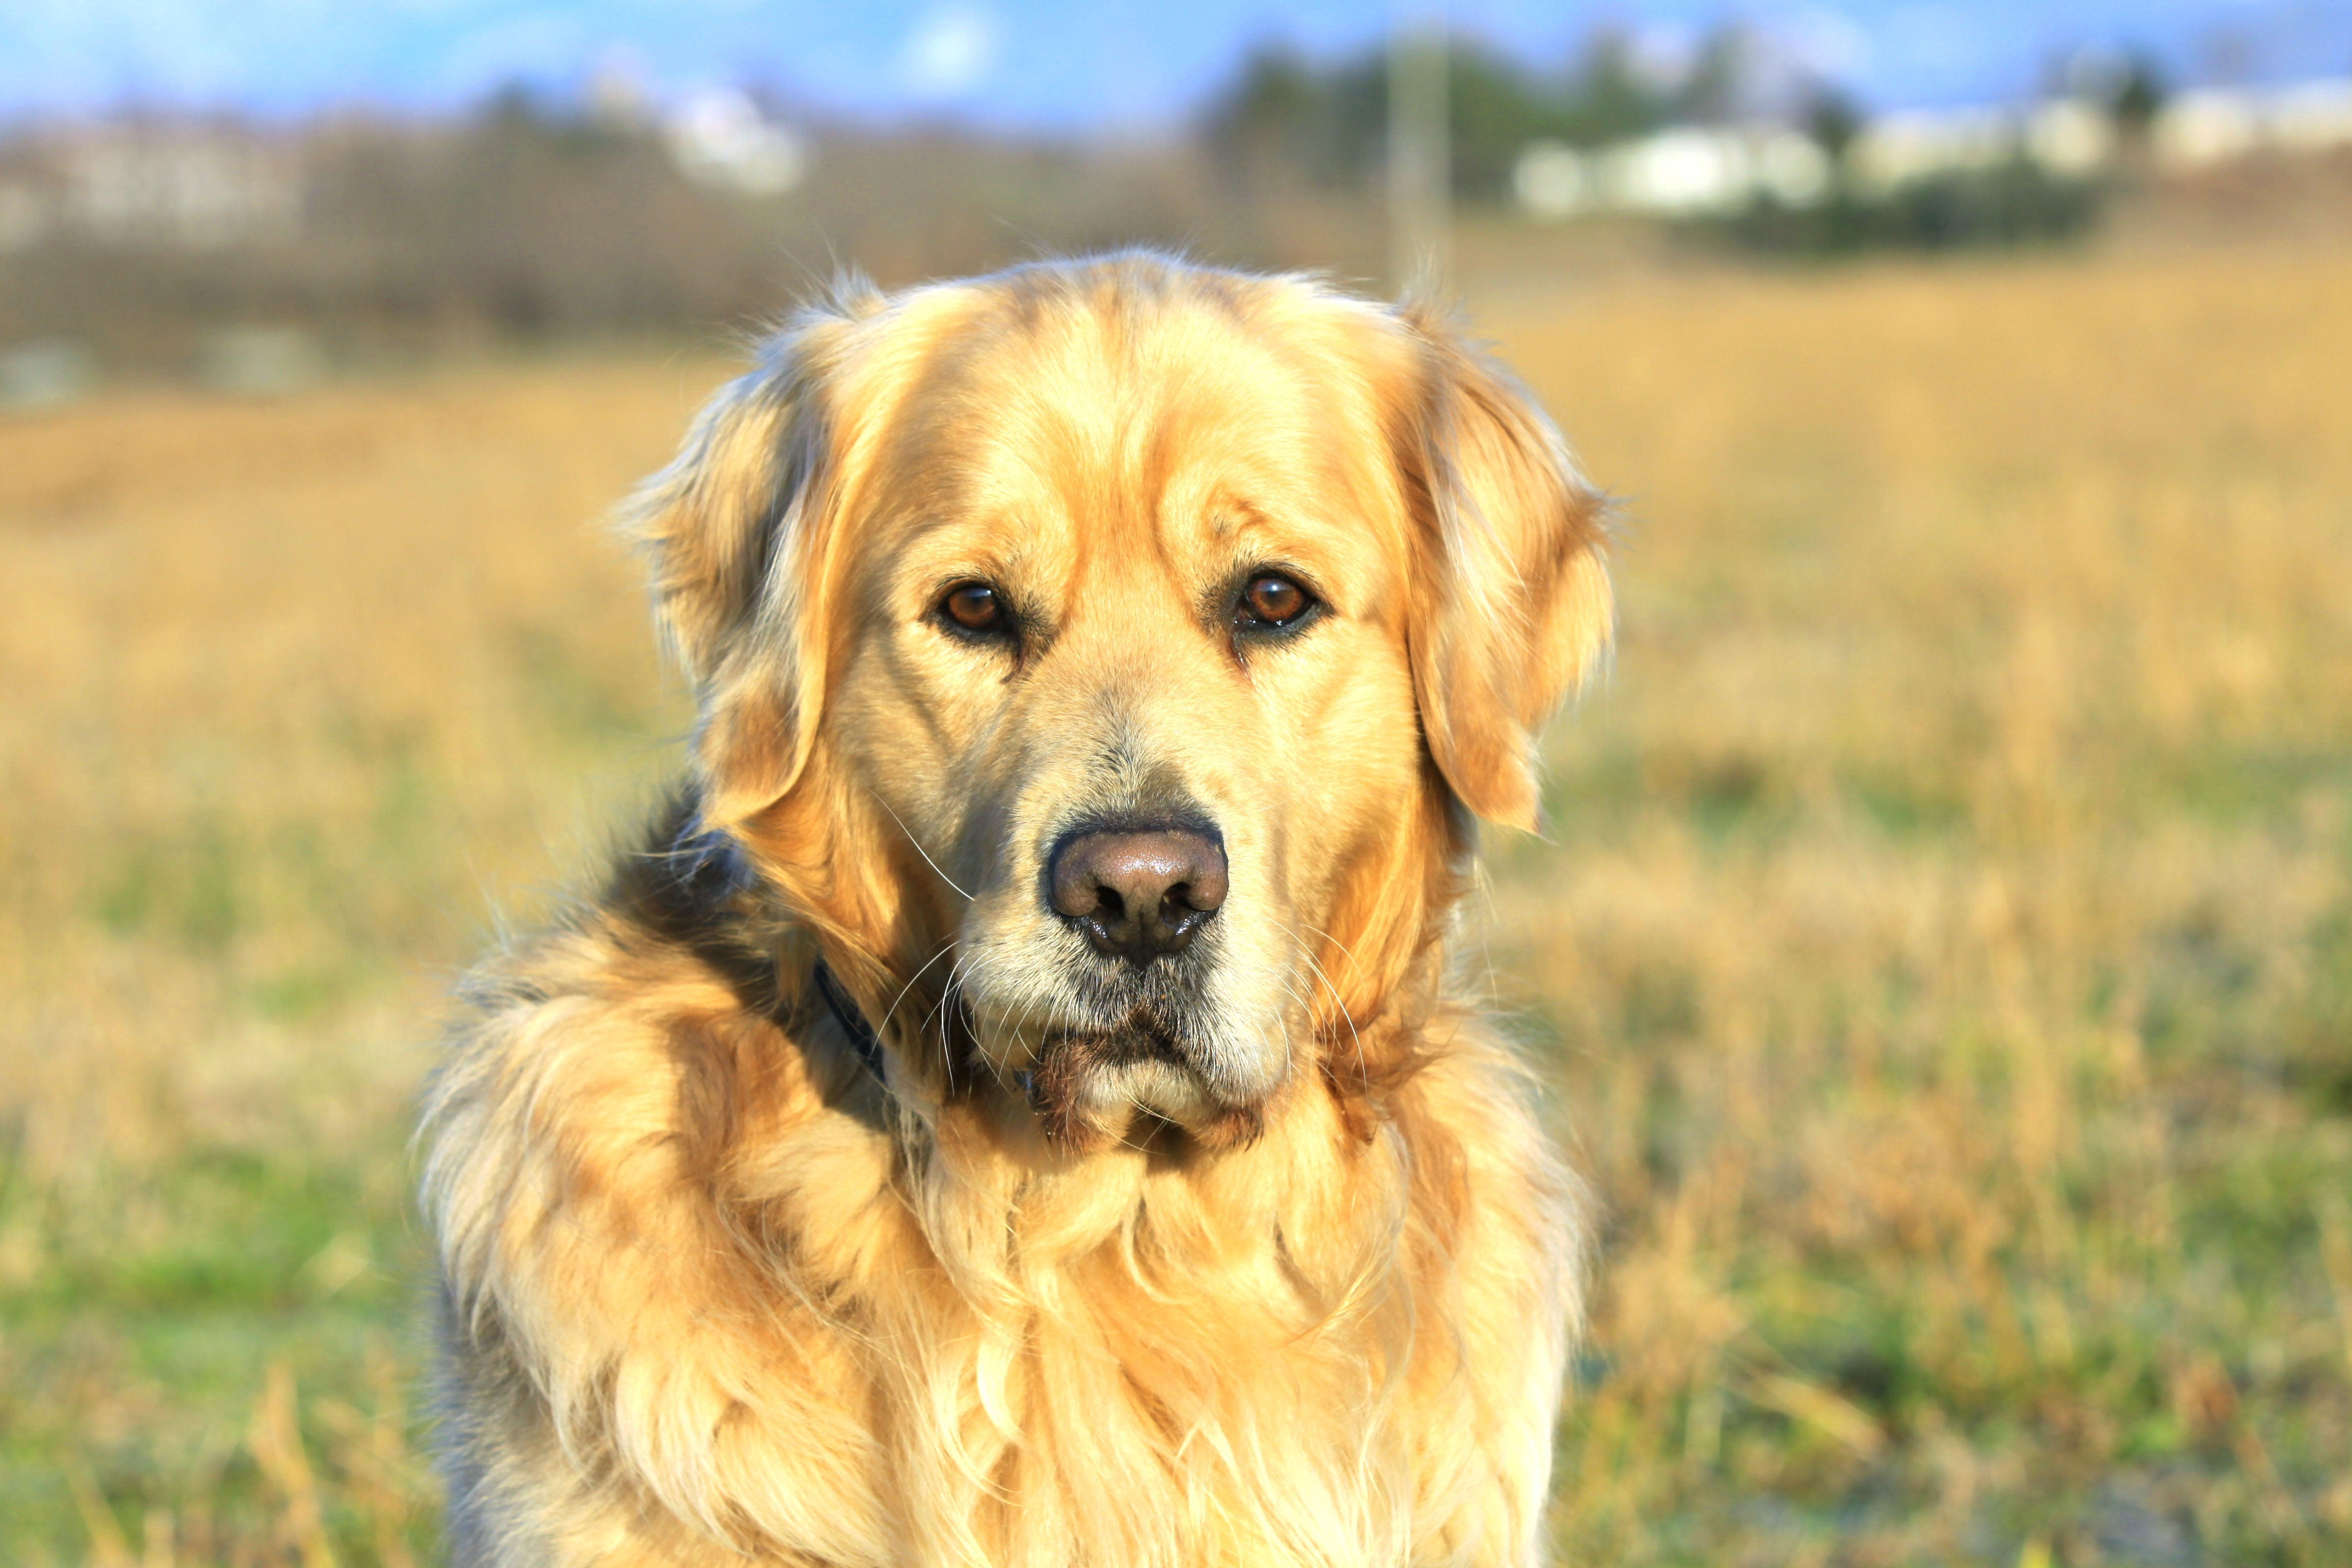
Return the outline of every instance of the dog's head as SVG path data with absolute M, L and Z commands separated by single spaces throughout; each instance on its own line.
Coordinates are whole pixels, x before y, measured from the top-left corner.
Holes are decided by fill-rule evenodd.
M 1246 1135 L 1278 1089 L 1318 1067 L 1339 1084 L 1375 1075 L 1381 1031 L 1410 974 L 1426 973 L 1467 846 L 1468 815 L 1530 826 L 1538 810 L 1533 731 L 1601 648 L 1610 621 L 1597 505 L 1549 425 L 1517 384 L 1431 316 L 1351 300 L 1309 280 L 1243 277 L 1130 255 L 840 302 L 805 314 L 710 409 L 637 509 L 664 623 L 698 689 L 703 818 L 742 846 L 886 1035 L 899 1071 L 1015 1089 L 1054 1134 L 1084 1145 L 1148 1113 L 1210 1142 Z

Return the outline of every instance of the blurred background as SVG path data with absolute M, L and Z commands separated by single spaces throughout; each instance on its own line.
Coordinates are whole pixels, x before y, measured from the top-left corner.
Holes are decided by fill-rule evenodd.
M 1139 242 L 1246 268 L 1318 268 L 1371 293 L 1417 279 L 1462 301 L 1623 503 L 1616 668 L 1552 734 L 1547 837 L 1498 839 L 1479 915 L 1496 995 L 1538 1055 L 1606 1219 L 1594 1334 L 1563 1424 L 1554 1527 L 1563 1562 L 1736 1564 L 2336 1564 L 2352 1552 L 2352 10 L 2311 0 L 1842 0 L 1821 5 L 894 4 L 12 0 L 0 17 L 0 1561 L 35 1564 L 432 1564 L 438 1556 L 407 1128 L 450 985 L 487 942 L 541 917 L 674 764 L 688 704 L 656 661 L 633 565 L 600 524 L 761 328 L 844 268 L 888 284 Z

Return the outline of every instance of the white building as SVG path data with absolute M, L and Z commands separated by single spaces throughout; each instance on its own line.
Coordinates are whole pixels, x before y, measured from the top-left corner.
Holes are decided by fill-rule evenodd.
M 698 183 L 752 196 L 775 196 L 795 188 L 805 177 L 809 157 L 804 141 L 790 128 L 768 119 L 750 95 L 735 89 L 715 89 L 690 95 L 663 125 L 664 139 L 678 169 Z
M 0 251 L 26 247 L 52 234 L 66 234 L 110 244 L 203 249 L 247 241 L 284 239 L 299 231 L 307 184 L 299 150 L 289 142 L 237 130 L 174 123 L 117 123 L 68 127 L 38 133 L 0 178 Z
M 2160 164 L 2179 172 L 2210 168 L 2264 151 L 2312 153 L 2352 145 L 2352 79 L 2305 82 L 2286 88 L 2262 89 L 2207 89 L 2181 93 L 2164 105 L 2153 127 L 2153 147 Z
M 1831 163 L 1817 142 L 1787 127 L 1681 128 L 1591 151 L 1542 140 L 1527 145 L 1514 165 L 1514 195 L 1528 215 L 1550 221 L 1607 211 L 1674 217 L 1734 214 L 1766 199 L 1800 209 L 1826 200 L 1833 185 Z M 2086 99 L 2061 97 L 2021 110 L 1984 108 L 1904 112 L 1881 117 L 1862 129 L 1846 151 L 1846 166 L 1861 192 L 1879 196 L 1929 176 L 1995 168 L 2021 159 L 2062 180 L 2094 177 L 2117 158 L 2122 139 L 2108 110 Z M 2152 149 L 2161 167 L 2178 171 L 2210 167 L 2260 152 L 2310 154 L 2352 145 L 2352 80 L 2324 80 L 2263 90 L 2205 89 L 2182 93 L 2165 105 L 2151 128 Z
M 1811 205 L 1827 197 L 1831 184 L 1830 162 L 1813 140 L 1785 128 L 1684 128 L 1594 151 L 1581 151 L 1553 141 L 1529 143 L 1514 164 L 1514 193 L 1522 208 L 1538 218 L 1560 219 L 1594 212 L 1620 211 L 1673 216 L 1736 214 L 1766 194 L 1788 205 Z

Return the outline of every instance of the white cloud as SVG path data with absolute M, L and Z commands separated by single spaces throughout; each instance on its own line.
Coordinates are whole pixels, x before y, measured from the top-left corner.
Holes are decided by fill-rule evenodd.
M 999 34 L 994 19 L 987 12 L 969 5 L 949 5 L 926 13 L 908 35 L 902 49 L 900 76 L 906 89 L 920 98 L 939 99 L 957 97 L 979 84 L 995 61 Z

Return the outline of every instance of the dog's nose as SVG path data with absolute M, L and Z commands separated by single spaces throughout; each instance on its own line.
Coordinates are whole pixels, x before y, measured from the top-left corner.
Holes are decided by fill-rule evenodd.
M 1179 829 L 1113 830 L 1075 837 L 1058 847 L 1049 868 L 1052 908 L 1080 930 L 1097 951 L 1143 967 L 1162 954 L 1181 952 L 1223 901 L 1227 891 L 1227 864 L 1221 847 L 1208 836 Z

